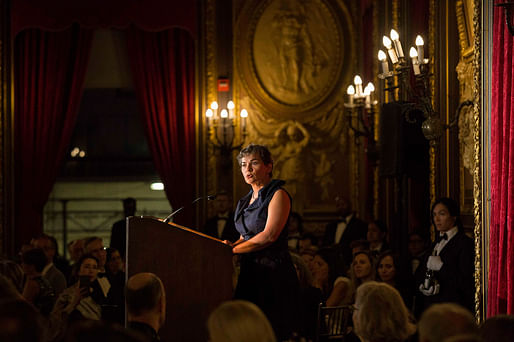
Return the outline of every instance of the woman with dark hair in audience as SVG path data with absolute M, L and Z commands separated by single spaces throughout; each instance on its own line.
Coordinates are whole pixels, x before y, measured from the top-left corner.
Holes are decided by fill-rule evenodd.
M 416 273 L 417 294 L 416 303 L 416 315 L 420 313 L 434 303 L 449 302 L 457 303 L 472 311 L 474 310 L 474 298 L 475 294 L 474 281 L 474 244 L 472 239 L 465 234 L 459 217 L 460 213 L 459 206 L 452 198 L 440 198 L 434 202 L 431 209 L 432 221 L 436 229 L 436 241 L 430 250 L 431 255 L 420 263 Z
M 401 295 L 407 308 L 411 311 L 412 307 L 414 293 L 413 289 L 414 285 L 414 279 L 406 269 L 406 267 L 401 263 L 397 254 L 390 250 L 388 250 L 380 254 L 377 260 L 377 280 L 388 284 L 397 289 Z
M 25 284 L 22 295 L 28 302 L 32 304 L 45 316 L 49 315 L 53 308 L 56 298 L 54 290 L 47 279 L 42 276 L 42 272 L 47 262 L 46 256 L 43 250 L 39 248 L 35 248 L 22 253 L 22 268 L 27 278 Z
M 118 250 L 114 248 L 107 248 L 105 269 L 106 271 L 106 275 L 113 290 L 108 293 L 108 301 L 111 305 L 109 306 L 110 310 L 106 318 L 117 323 L 123 324 L 125 313 L 125 299 L 123 290 L 125 286 L 125 275 L 123 261 Z
M 99 270 L 99 263 L 98 259 L 90 254 L 86 254 L 81 256 L 77 263 L 76 274 L 72 274 L 72 283 L 75 284 L 78 280 L 82 297 L 75 309 L 70 316 L 71 321 L 85 319 L 100 320 L 102 317 L 102 312 L 101 305 L 106 303 L 107 299 L 104 295 L 97 278 Z
M 363 284 L 357 289 L 353 315 L 354 330 L 362 342 L 399 342 L 412 340 L 416 330 L 416 326 L 409 321 L 409 313 L 398 291 L 388 284 L 370 281 Z

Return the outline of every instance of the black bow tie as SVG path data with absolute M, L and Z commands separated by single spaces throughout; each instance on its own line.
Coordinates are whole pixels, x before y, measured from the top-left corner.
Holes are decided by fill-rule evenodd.
M 448 237 L 446 233 L 443 234 L 439 236 L 439 241 L 444 240 L 448 240 Z

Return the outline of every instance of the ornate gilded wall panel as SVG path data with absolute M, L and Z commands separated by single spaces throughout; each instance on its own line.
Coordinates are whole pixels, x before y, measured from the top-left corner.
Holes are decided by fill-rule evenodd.
M 355 43 L 351 15 L 344 2 L 335 0 L 311 1 L 296 1 L 268 0 L 264 1 L 246 1 L 237 14 L 234 30 L 235 85 L 240 107 L 249 111 L 248 125 L 249 135 L 245 142 L 263 143 L 270 148 L 274 157 L 274 176 L 287 180 L 286 187 L 293 196 L 293 209 L 302 213 L 307 210 L 320 211 L 331 211 L 330 205 L 337 191 L 341 191 L 351 197 L 356 192 L 355 185 L 357 150 L 349 132 L 346 119 L 343 115 L 343 96 L 355 66 L 354 49 Z M 238 191 L 245 192 L 247 188 L 240 186 Z

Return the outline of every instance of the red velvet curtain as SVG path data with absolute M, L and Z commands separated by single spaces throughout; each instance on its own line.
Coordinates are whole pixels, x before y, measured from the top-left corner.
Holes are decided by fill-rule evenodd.
M 512 90 L 514 85 L 513 71 L 514 67 L 513 48 L 513 38 L 509 33 L 505 24 L 504 10 L 495 6 L 494 13 L 492 78 L 491 127 L 491 210 L 488 283 L 488 300 L 487 315 L 491 316 L 502 313 L 514 314 L 514 185 L 514 99 Z
M 15 246 L 28 242 L 35 235 L 42 232 L 43 209 L 53 185 L 70 140 L 80 102 L 92 39 L 92 31 L 73 27 L 61 32 L 47 32 L 36 29 L 32 29 L 21 32 L 15 39 L 14 55 L 15 103 L 15 194 L 16 198 L 15 221 Z
M 142 109 L 148 141 L 153 157 L 156 168 L 164 184 L 167 197 L 174 209 L 184 205 L 184 210 L 175 217 L 173 221 L 192 228 L 193 219 L 192 208 L 189 204 L 193 199 L 195 192 L 195 135 L 194 72 L 195 65 L 194 48 L 194 42 L 189 32 L 179 29 L 174 29 L 158 32 L 146 32 L 133 27 L 127 31 L 128 52 L 137 92 Z

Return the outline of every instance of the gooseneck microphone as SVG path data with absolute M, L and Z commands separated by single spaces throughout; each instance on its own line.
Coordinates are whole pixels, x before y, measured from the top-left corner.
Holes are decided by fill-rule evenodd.
M 209 201 L 214 200 L 216 197 L 216 195 L 206 195 L 208 196 L 203 196 L 199 197 L 192 201 L 190 205 L 194 205 L 197 202 L 205 199 Z M 179 212 L 185 208 L 185 206 L 183 206 L 174 211 L 169 215 L 165 218 L 163 222 L 166 223 L 170 222 L 171 219 Z

